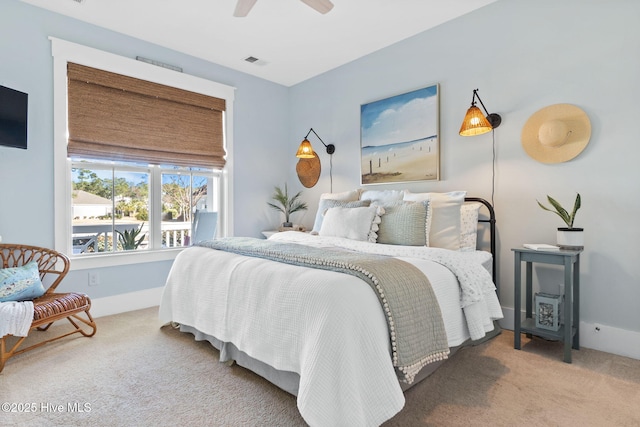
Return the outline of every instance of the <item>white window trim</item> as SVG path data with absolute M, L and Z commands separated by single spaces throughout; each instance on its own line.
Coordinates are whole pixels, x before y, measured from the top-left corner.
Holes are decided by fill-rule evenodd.
M 67 157 L 67 143 L 68 139 L 67 124 L 67 63 L 71 62 L 194 92 L 223 99 L 227 102 L 224 116 L 225 148 L 227 155 L 226 164 L 223 170 L 223 185 L 221 197 L 225 202 L 220 213 L 220 235 L 233 235 L 233 182 L 230 178 L 233 174 L 233 107 L 235 88 L 208 80 L 74 43 L 49 36 L 52 44 L 53 65 L 54 113 L 54 246 L 59 252 L 67 253 L 72 260 L 71 269 L 76 270 L 174 259 L 181 249 L 169 249 L 157 251 L 142 251 L 134 253 L 117 253 L 87 257 L 75 257 L 70 253 L 71 245 L 71 173 L 70 162 Z

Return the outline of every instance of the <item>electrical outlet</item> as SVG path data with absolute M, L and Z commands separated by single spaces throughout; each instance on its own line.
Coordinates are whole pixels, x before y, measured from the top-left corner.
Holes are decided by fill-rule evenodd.
M 88 273 L 88 285 L 91 286 L 95 286 L 99 285 L 99 277 L 97 272 L 93 272 L 93 271 Z

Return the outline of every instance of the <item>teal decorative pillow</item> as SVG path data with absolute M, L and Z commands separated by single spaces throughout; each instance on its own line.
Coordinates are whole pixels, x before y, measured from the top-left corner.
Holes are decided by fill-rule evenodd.
M 411 246 L 426 246 L 428 242 L 427 238 L 428 234 L 428 201 L 422 202 L 396 202 L 384 205 L 385 213 L 381 218 L 381 223 L 379 227 L 377 243 Z
M 46 292 L 40 278 L 37 262 L 33 261 L 20 267 L 15 267 L 0 269 L 0 302 L 30 300 L 41 296 Z

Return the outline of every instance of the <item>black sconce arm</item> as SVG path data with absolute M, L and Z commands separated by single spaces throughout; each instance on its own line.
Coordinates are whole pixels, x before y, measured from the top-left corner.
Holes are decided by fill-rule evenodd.
M 501 123 L 501 115 L 494 113 L 489 113 L 478 94 L 478 89 L 474 89 L 473 92 L 472 102 L 471 105 L 475 107 L 475 99 L 477 98 L 485 112 L 487 116 L 486 117 L 489 122 L 494 129 L 498 127 Z
M 335 146 L 332 144 L 327 145 L 311 127 L 310 129 L 306 136 L 305 135 L 305 140 L 307 140 L 310 133 L 313 132 L 320 142 L 325 146 L 327 154 L 333 154 L 335 151 Z

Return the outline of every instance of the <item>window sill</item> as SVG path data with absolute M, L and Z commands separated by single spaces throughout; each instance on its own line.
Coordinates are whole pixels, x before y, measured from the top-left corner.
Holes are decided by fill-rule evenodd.
M 172 260 L 185 248 L 181 247 L 175 248 L 152 251 L 147 251 L 119 253 L 95 255 L 81 256 L 70 256 L 71 264 L 70 271 L 115 266 L 153 262 Z

